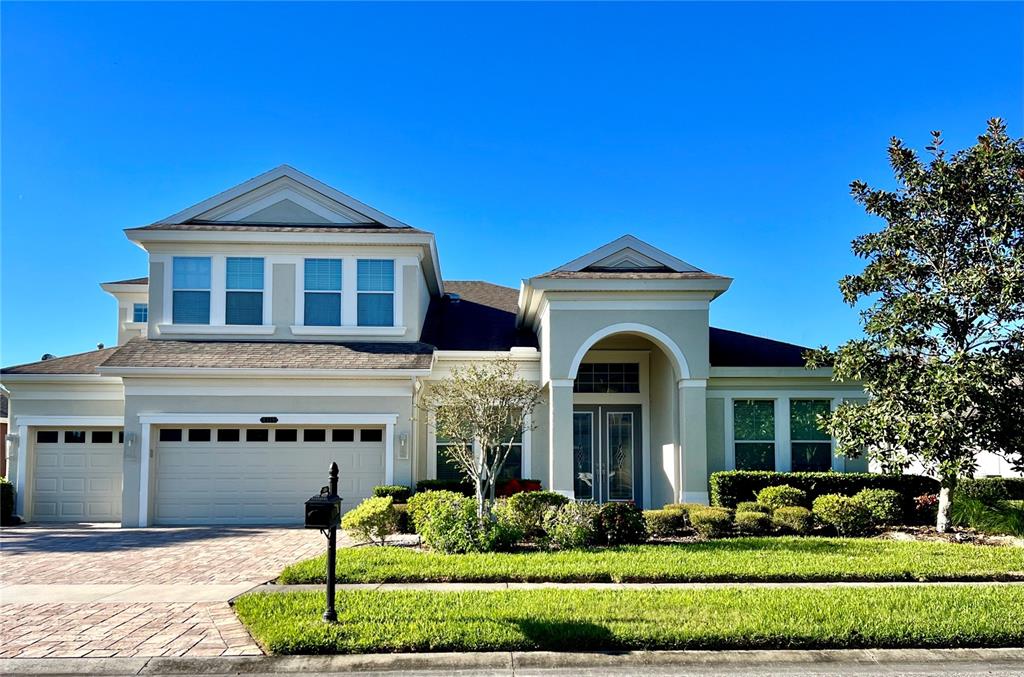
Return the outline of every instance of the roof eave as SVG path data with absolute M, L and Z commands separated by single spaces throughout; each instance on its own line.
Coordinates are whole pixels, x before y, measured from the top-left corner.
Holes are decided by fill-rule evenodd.
M 358 369 L 290 369 L 276 368 L 256 369 L 234 368 L 162 367 L 117 367 L 101 365 L 98 369 L 100 373 L 106 376 L 129 377 L 144 377 L 149 376 L 166 377 L 215 378 L 225 377 L 250 378 L 291 378 L 314 379 L 359 378 L 404 377 L 427 376 L 432 372 L 432 368 L 380 368 Z

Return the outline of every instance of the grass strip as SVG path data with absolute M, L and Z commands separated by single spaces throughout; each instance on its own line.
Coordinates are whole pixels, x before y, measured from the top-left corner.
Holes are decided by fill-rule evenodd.
M 751 649 L 990 647 L 1020 646 L 1024 641 L 1024 585 L 977 586 L 800 589 L 730 588 L 697 590 L 609 591 L 553 589 L 499 592 L 342 592 L 337 597 L 339 624 L 322 623 L 323 595 L 312 592 L 245 595 L 234 603 L 238 616 L 264 648 L 275 654 L 368 653 L 381 652 L 644 649 Z
M 392 547 L 364 547 L 339 550 L 336 569 L 339 582 L 697 582 L 902 581 L 907 580 L 948 581 L 1015 580 L 1024 578 L 1024 548 L 980 546 L 962 544 L 888 541 L 872 539 L 802 538 L 741 538 L 680 545 L 652 545 L 573 551 L 447 555 Z M 326 567 L 324 556 L 289 565 L 278 579 L 283 584 L 324 582 Z

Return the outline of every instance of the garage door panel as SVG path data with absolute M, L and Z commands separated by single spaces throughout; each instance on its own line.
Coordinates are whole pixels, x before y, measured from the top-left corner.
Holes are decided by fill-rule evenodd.
M 296 524 L 302 521 L 304 501 L 328 483 L 328 471 L 332 461 L 339 464 L 339 492 L 343 498 L 343 510 L 352 509 L 361 499 L 371 496 L 373 487 L 384 483 L 384 443 L 304 442 L 301 430 L 296 442 L 184 442 L 162 443 L 157 446 L 156 470 L 155 521 L 160 524 L 218 523 L 223 524 Z M 247 440 L 244 429 L 240 439 Z
M 88 441 L 80 443 L 62 442 L 70 436 L 59 430 L 56 436 L 58 442 L 34 443 L 32 493 L 32 519 L 40 521 L 120 521 L 123 453 L 122 445 L 113 441 L 118 439 L 118 429 L 112 429 L 108 438 L 111 442 L 92 443 L 90 434 L 85 436 Z

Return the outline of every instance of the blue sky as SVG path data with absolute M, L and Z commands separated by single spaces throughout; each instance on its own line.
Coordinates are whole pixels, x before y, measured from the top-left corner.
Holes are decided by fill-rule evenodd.
M 628 232 L 707 270 L 736 278 L 731 290 L 712 305 L 712 324 L 807 345 L 838 343 L 858 333 L 857 313 L 842 303 L 835 280 L 859 268 L 848 243 L 856 234 L 879 227 L 848 196 L 852 178 L 890 185 L 884 147 L 892 134 L 923 148 L 931 129 L 944 129 L 950 149 L 970 144 L 991 115 L 1003 116 L 1019 137 L 1024 106 L 1024 5 L 1018 4 L 449 4 L 2 4 L 2 289 L 0 293 L 0 363 L 11 364 L 115 343 L 115 301 L 100 291 L 98 282 L 145 274 L 145 253 L 124 239 L 122 228 L 148 224 L 285 161 L 411 225 L 436 232 L 446 279 L 481 279 L 513 286 Z

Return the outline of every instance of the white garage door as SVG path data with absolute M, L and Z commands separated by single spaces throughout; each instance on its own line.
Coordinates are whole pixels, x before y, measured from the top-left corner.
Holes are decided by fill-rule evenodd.
M 121 511 L 123 446 L 120 429 L 41 429 L 34 429 L 34 463 L 32 483 L 32 521 L 90 522 L 120 521 Z
M 384 483 L 384 453 L 383 428 L 162 428 L 157 431 L 155 506 L 155 523 L 169 525 L 192 524 L 301 524 L 304 513 L 303 502 L 328 483 L 328 471 L 332 460 L 339 464 L 339 495 L 343 498 L 342 508 L 347 511 L 372 494 L 373 487 Z

